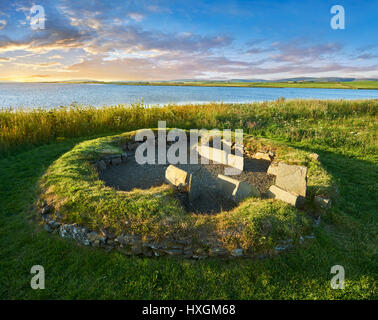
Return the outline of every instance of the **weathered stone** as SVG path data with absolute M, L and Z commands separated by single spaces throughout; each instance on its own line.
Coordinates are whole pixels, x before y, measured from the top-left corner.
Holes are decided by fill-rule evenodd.
M 68 224 L 64 225 L 61 225 L 59 229 L 59 233 L 61 237 L 66 238 L 70 238 L 75 240 L 85 245 L 89 245 L 90 243 L 88 239 L 88 231 L 86 228 L 77 226 L 77 224 Z
M 243 249 L 239 248 L 235 248 L 237 249 L 233 249 L 231 253 L 231 255 L 235 257 L 239 257 L 243 256 Z
M 277 175 L 278 171 L 279 171 L 278 167 L 278 163 L 273 163 L 268 167 L 267 174 L 276 175 Z
M 168 249 L 163 251 L 169 255 L 173 256 L 182 255 L 183 251 L 182 249 Z
M 282 189 L 305 197 L 306 196 L 307 176 L 307 167 L 303 166 L 295 165 L 288 165 L 282 162 L 280 162 L 277 169 L 276 174 L 276 180 L 275 184 Z
M 99 162 L 98 160 L 98 167 L 101 171 L 106 169 L 106 167 L 107 167 L 105 162 L 104 160 L 100 160 Z
M 168 182 L 173 185 L 180 188 L 185 187 L 187 184 L 187 179 L 188 173 L 185 171 L 175 166 L 171 165 L 169 165 L 165 173 L 165 177 L 167 181 Z
M 134 244 L 132 243 L 137 243 L 141 242 L 141 238 L 140 236 L 131 234 L 132 235 L 120 235 L 114 240 L 117 242 L 118 242 L 123 245 Z
M 198 198 L 200 196 L 204 186 L 208 184 L 208 180 L 206 178 L 205 169 L 201 167 L 199 169 L 189 175 L 189 180 L 188 197 L 190 202 L 192 202 Z
M 319 209 L 324 210 L 328 210 L 331 206 L 331 199 L 326 198 L 319 196 L 315 196 L 314 201 L 315 206 Z
M 242 201 L 246 198 L 252 196 L 256 197 L 260 197 L 260 193 L 256 187 L 246 182 L 243 181 L 238 184 L 233 193 L 233 200 L 238 203 Z
M 217 182 L 218 190 L 223 196 L 232 200 L 238 203 L 248 197 L 252 196 L 259 197 L 260 194 L 256 187 L 248 183 L 239 181 L 223 175 L 219 174 L 217 177 Z
M 271 155 L 270 157 L 269 153 L 260 152 L 256 152 L 253 156 L 254 159 L 259 159 L 264 160 L 271 161 Z
M 270 187 L 268 192 L 267 193 L 269 197 L 277 199 L 285 202 L 290 204 L 294 206 L 298 206 L 299 204 L 299 199 L 298 201 L 299 196 L 284 190 L 274 185 Z
M 210 256 L 225 256 L 229 253 L 228 252 L 226 249 L 222 248 L 211 248 L 209 252 Z
M 137 255 L 142 254 L 143 250 L 143 248 L 141 244 L 140 243 L 136 243 L 131 246 L 131 250 L 132 254 Z
M 309 153 L 309 158 L 310 158 L 316 161 L 319 161 L 319 155 L 316 153 L 311 153 L 310 155 Z
M 94 242 L 96 240 L 100 240 L 102 238 L 101 235 L 100 236 L 97 232 L 93 231 L 89 233 L 88 236 L 88 240 L 92 242 Z
M 51 220 L 47 222 L 47 223 L 51 228 L 56 229 L 60 227 L 61 225 L 61 223 L 54 220 Z

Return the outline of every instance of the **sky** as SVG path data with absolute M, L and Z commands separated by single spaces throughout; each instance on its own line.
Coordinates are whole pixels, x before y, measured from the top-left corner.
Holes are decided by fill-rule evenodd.
M 297 77 L 335 77 L 378 78 L 378 0 L 343 1 L 313 0 L 294 1 L 290 0 L 250 1 L 224 0 L 192 1 L 98 0 L 0 0 L 0 81 L 46 81 L 69 80 L 144 81 L 193 79 L 265 79 L 270 80 Z M 331 19 L 336 15 L 330 11 L 335 4 L 344 7 L 345 19 L 344 29 L 331 28 Z M 44 25 L 34 23 L 41 11 L 31 12 L 33 5 L 42 6 L 44 13 Z

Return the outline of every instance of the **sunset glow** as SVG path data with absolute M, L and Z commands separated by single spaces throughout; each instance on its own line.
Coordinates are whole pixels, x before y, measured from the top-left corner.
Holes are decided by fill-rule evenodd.
M 295 77 L 345 77 L 368 78 L 378 77 L 378 37 L 376 32 L 369 32 L 377 28 L 377 1 L 366 2 L 362 5 L 354 1 L 345 1 L 345 30 L 333 30 L 329 24 L 332 17 L 330 9 L 334 3 L 330 1 L 271 1 L 267 3 L 259 1 L 176 1 L 91 1 L 91 6 L 84 1 L 66 0 L 50 1 L 42 0 L 37 3 L 44 8 L 46 18 L 44 30 L 33 30 L 30 25 L 34 15 L 30 11 L 35 1 L 24 0 L 20 1 L 3 0 L 0 4 L 0 81 L 104 80 L 135 81 L 193 79 L 273 79 Z

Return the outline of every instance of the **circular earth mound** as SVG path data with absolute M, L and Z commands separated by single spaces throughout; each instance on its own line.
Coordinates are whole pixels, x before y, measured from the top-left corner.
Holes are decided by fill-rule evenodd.
M 245 164 L 243 172 L 235 178 L 255 185 L 262 197 L 249 196 L 237 204 L 217 197 L 216 193 L 211 193 L 212 179 L 224 171 L 224 166 L 219 164 L 199 165 L 177 165 L 191 173 L 199 166 L 203 166 L 209 179 L 206 196 L 194 203 L 189 202 L 185 192 L 181 192 L 165 183 L 165 175 L 166 165 L 139 165 L 132 156 L 135 151 L 134 131 L 122 134 L 83 142 L 76 146 L 53 163 L 42 178 L 40 184 L 41 193 L 39 203 L 46 230 L 57 232 L 63 237 L 74 239 L 83 244 L 121 250 L 126 254 L 151 256 L 170 255 L 179 255 L 189 258 L 203 258 L 209 256 L 238 257 L 254 257 L 272 255 L 303 241 L 306 236 L 311 234 L 315 219 L 321 211 L 314 205 L 314 199 L 330 199 L 334 193 L 332 178 L 315 158 L 305 151 L 288 147 L 282 143 L 246 136 L 244 140 Z M 285 202 L 275 199 L 265 198 L 264 194 L 274 182 L 274 177 L 266 173 L 271 161 L 251 158 L 258 153 L 275 155 L 274 162 L 305 166 L 307 170 L 307 192 L 303 206 L 299 209 Z
M 134 189 L 148 189 L 168 184 L 164 176 L 169 164 L 158 164 L 158 151 L 156 147 L 155 154 L 155 164 L 139 164 L 136 160 L 134 151 L 127 151 L 127 161 L 115 166 L 111 166 L 105 170 L 99 172 L 99 177 L 104 181 L 106 186 L 112 187 L 118 190 L 126 191 L 130 191 Z M 186 171 L 190 174 L 197 171 L 200 167 L 204 169 L 204 178 L 206 182 L 202 187 L 201 195 L 194 201 L 189 201 L 187 193 L 180 192 L 176 192 L 176 195 L 188 212 L 212 214 L 230 210 L 238 205 L 235 202 L 220 195 L 216 189 L 216 179 L 219 174 L 224 174 L 226 165 L 213 163 L 215 162 L 209 160 L 209 164 L 189 164 L 189 158 L 186 164 L 176 164 L 175 166 Z M 231 176 L 235 179 L 249 183 L 256 186 L 260 193 L 265 194 L 270 186 L 274 183 L 274 176 L 266 174 L 271 161 L 246 157 L 244 160 L 244 169 L 240 174 Z

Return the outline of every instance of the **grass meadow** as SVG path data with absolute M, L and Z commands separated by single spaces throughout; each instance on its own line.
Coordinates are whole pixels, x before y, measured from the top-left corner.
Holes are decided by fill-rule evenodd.
M 378 153 L 377 100 L 361 100 L 355 101 L 289 100 L 280 99 L 276 101 L 250 104 L 216 104 L 177 106 L 173 105 L 160 108 L 146 108 L 141 104 L 96 108 L 73 106 L 51 110 L 0 110 L 0 298 L 5 299 L 377 299 L 378 198 Z M 315 232 L 316 238 L 311 243 L 269 259 L 227 261 L 213 258 L 197 261 L 171 257 L 148 258 L 128 257 L 119 252 L 108 252 L 94 248 L 81 247 L 74 243 L 49 234 L 41 228 L 36 218 L 37 183 L 48 167 L 63 154 L 85 140 L 157 125 L 158 120 L 167 120 L 167 127 L 189 128 L 243 129 L 245 133 L 274 140 L 299 149 L 319 153 L 322 164 L 337 183 L 339 198 Z M 36 264 L 44 266 L 46 277 L 46 290 L 32 290 L 30 268 Z M 331 267 L 337 264 L 345 267 L 345 290 L 335 290 L 330 287 Z

